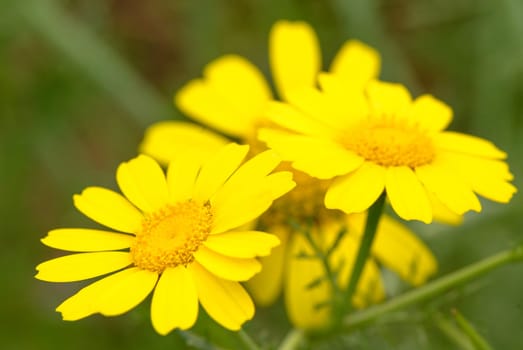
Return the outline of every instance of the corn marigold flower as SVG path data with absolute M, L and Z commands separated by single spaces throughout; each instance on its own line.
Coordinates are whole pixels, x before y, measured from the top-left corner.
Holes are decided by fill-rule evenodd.
M 362 231 L 361 215 L 347 216 L 338 211 L 325 209 L 323 198 L 330 182 L 319 180 L 285 165 L 286 169 L 292 170 L 297 187 L 280 199 L 254 224 L 264 231 L 274 233 L 282 243 L 272 251 L 271 255 L 259 258 L 263 270 L 245 284 L 258 305 L 267 306 L 275 302 L 283 292 L 289 317 L 295 326 L 309 329 L 324 326 L 330 312 L 329 308 L 316 308 L 315 305 L 327 301 L 331 292 L 327 283 L 322 283 L 313 288 L 305 288 L 323 274 L 321 262 L 316 259 L 296 259 L 296 253 L 311 252 L 302 235 L 289 225 L 289 218 L 301 222 L 314 218 L 312 233 L 323 248 L 329 246 L 340 229 L 345 227 L 349 232 L 340 243 L 333 256 L 333 264 L 344 260 L 344 274 L 349 275 L 348 269 L 352 264 Z M 249 144 L 254 154 L 267 148 L 257 138 L 258 129 L 271 123 L 265 112 L 273 95 L 261 72 L 250 61 L 235 55 L 228 55 L 217 59 L 206 66 L 202 78 L 193 80 L 181 88 L 174 100 L 179 109 L 190 117 L 211 128 Z M 352 302 L 359 308 L 383 299 L 384 290 L 377 261 L 395 271 L 410 284 L 419 285 L 426 281 L 437 269 L 437 262 L 429 248 L 410 231 L 398 224 L 386 224 L 392 220 L 387 219 L 385 223 L 381 223 L 373 252 L 374 259 L 369 259 Z M 312 28 L 304 22 L 279 21 L 271 29 L 269 44 L 271 68 L 279 97 L 284 100 L 300 87 L 314 86 L 321 67 L 321 58 L 318 40 Z M 205 128 L 184 122 L 164 121 L 151 126 L 147 131 L 140 150 L 165 164 L 189 148 L 195 150 L 195 157 L 206 158 L 229 139 Z M 368 80 L 377 77 L 380 69 L 380 56 L 375 50 L 355 40 L 349 40 L 342 47 L 329 67 L 350 89 L 362 88 Z M 343 279 L 338 282 L 343 285 L 348 282 Z
M 250 147 L 230 144 L 218 150 L 214 157 L 202 164 L 190 155 L 170 162 L 166 176 L 156 161 L 147 156 L 141 155 L 119 166 L 116 176 L 118 184 L 124 196 L 105 188 L 89 187 L 73 199 L 77 209 L 91 219 L 118 232 L 79 228 L 52 229 L 42 241 L 47 246 L 76 253 L 44 262 L 37 266 L 37 279 L 52 282 L 73 282 L 111 274 L 87 286 L 61 304 L 57 309 L 65 320 L 77 320 L 95 313 L 111 316 L 125 313 L 140 303 L 154 290 L 151 307 L 151 322 L 158 333 L 165 334 L 176 328 L 187 329 L 196 322 L 199 303 L 215 321 L 228 329 L 237 330 L 254 315 L 254 306 L 249 296 L 238 281 L 246 281 L 262 269 L 255 257 L 267 255 L 280 242 L 275 236 L 263 232 L 238 228 L 257 217 L 270 207 L 273 200 L 287 192 L 295 185 L 289 172 L 270 173 L 280 163 L 273 151 L 266 151 L 242 164 Z
M 433 198 L 452 212 L 461 215 L 470 210 L 480 212 L 481 206 L 476 194 L 497 202 L 507 203 L 517 190 L 510 182 L 513 177 L 505 161 L 506 153 L 500 150 L 489 141 L 473 136 L 445 130 L 452 118 L 452 111 L 449 106 L 429 95 L 423 95 L 414 100 L 403 85 L 370 80 L 365 89 L 347 89 L 347 84 L 333 74 L 321 74 L 319 80 L 322 89 L 304 88 L 299 91 L 295 90 L 287 103 L 273 102 L 267 110 L 267 116 L 273 122 L 286 130 L 263 129 L 260 133 L 260 138 L 279 153 L 284 160 L 291 161 L 293 167 L 320 179 L 334 179 L 325 196 L 326 208 L 340 209 L 347 213 L 365 212 L 385 190 L 391 205 L 400 217 L 407 220 L 417 219 L 428 224 L 433 220 Z

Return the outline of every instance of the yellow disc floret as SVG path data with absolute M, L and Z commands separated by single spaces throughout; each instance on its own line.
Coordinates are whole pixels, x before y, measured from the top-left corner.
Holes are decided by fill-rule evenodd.
M 143 269 L 157 272 L 161 272 L 167 268 L 190 264 L 194 259 L 193 255 L 207 238 L 211 230 L 213 216 L 210 203 L 201 203 L 189 200 L 164 207 L 160 210 L 146 216 L 142 223 L 141 230 L 136 234 L 136 238 L 130 250 L 135 265 Z
M 367 160 L 383 166 L 407 166 L 411 168 L 415 168 L 432 162 L 435 156 L 435 150 L 430 138 L 426 133 L 414 126 L 410 126 L 397 121 L 377 121 L 371 122 L 367 121 L 352 128 L 342 138 L 342 144 L 348 149 L 363 157 Z

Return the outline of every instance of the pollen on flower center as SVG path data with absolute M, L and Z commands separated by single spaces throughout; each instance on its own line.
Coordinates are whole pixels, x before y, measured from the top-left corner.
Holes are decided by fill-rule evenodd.
M 366 159 L 382 166 L 406 166 L 413 168 L 429 163 L 434 159 L 435 153 L 434 147 L 430 138 L 427 134 L 417 128 L 395 123 L 369 123 L 367 122 L 359 125 L 351 130 L 342 137 L 342 144 L 348 149 L 356 153 Z
M 203 204 L 189 200 L 166 206 L 160 210 L 146 216 L 142 223 L 141 230 L 136 234 L 136 238 L 130 250 L 135 265 L 146 270 L 161 272 L 167 268 L 190 264 L 194 259 L 193 255 L 207 238 L 211 230 L 213 216 L 210 203 Z

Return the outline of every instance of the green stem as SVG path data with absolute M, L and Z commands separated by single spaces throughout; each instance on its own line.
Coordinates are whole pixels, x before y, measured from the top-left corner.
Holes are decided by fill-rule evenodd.
M 442 315 L 439 315 L 432 320 L 434 323 L 447 338 L 462 350 L 475 350 L 468 338 L 466 338 L 460 330 L 455 326 L 454 322 L 449 321 L 448 319 L 443 317 Z
M 487 258 L 433 281 L 421 287 L 412 290 L 404 294 L 394 298 L 386 302 L 349 315 L 343 321 L 344 328 L 349 329 L 362 326 L 388 313 L 400 310 L 446 292 L 451 289 L 483 275 L 498 267 L 514 261 L 523 260 L 523 245 L 513 248 Z
M 353 268 L 351 272 L 350 278 L 347 289 L 345 293 L 346 309 L 350 308 L 352 298 L 356 290 L 357 285 L 359 281 L 364 267 L 370 252 L 377 229 L 378 223 L 383 210 L 386 196 L 383 192 L 376 202 L 369 209 L 364 233 Z
M 260 350 L 260 348 L 248 334 L 249 333 L 245 332 L 242 328 L 237 333 L 241 342 L 243 343 L 245 349 L 250 350 Z
M 305 334 L 302 330 L 293 328 L 288 334 L 287 334 L 282 342 L 278 348 L 278 350 L 293 350 L 297 348 L 303 342 L 305 338 Z
M 467 335 L 471 342 L 477 350 L 492 350 L 492 348 L 487 341 L 483 337 L 467 319 L 457 310 L 453 308 L 452 312 L 456 320 L 456 322 L 463 332 Z

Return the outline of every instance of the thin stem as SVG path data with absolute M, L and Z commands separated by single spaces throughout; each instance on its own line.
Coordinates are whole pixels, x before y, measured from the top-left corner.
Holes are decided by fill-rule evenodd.
M 442 315 L 439 315 L 433 319 L 434 323 L 447 338 L 462 350 L 475 350 L 468 338 L 466 338 L 460 330 L 456 327 L 454 323 L 450 321 Z
M 245 349 L 250 350 L 260 350 L 260 348 L 248 334 L 244 329 L 240 329 L 237 333 L 239 337 L 239 338 L 243 344 Z
M 294 328 L 287 334 L 282 342 L 278 348 L 278 350 L 293 350 L 297 348 L 303 342 L 305 338 L 305 334 L 302 330 Z
M 350 329 L 362 326 L 384 315 L 416 304 L 446 292 L 453 288 L 484 275 L 494 269 L 498 267 L 514 261 L 523 260 L 523 245 L 513 248 L 487 258 L 433 281 L 421 287 L 412 290 L 404 294 L 394 298 L 385 303 L 371 307 L 361 311 L 348 315 L 343 321 L 343 328 Z
M 349 307 L 355 291 L 371 249 L 374 238 L 376 233 L 379 220 L 382 213 L 386 196 L 383 192 L 378 199 L 370 208 L 368 212 L 364 234 L 360 244 L 359 250 L 351 274 L 347 289 L 345 293 L 345 298 L 346 302 Z
M 475 328 L 458 310 L 454 309 L 453 308 L 452 312 L 456 320 L 456 322 L 461 329 L 467 336 L 468 338 L 477 350 L 492 350 L 492 348 L 486 340 Z

